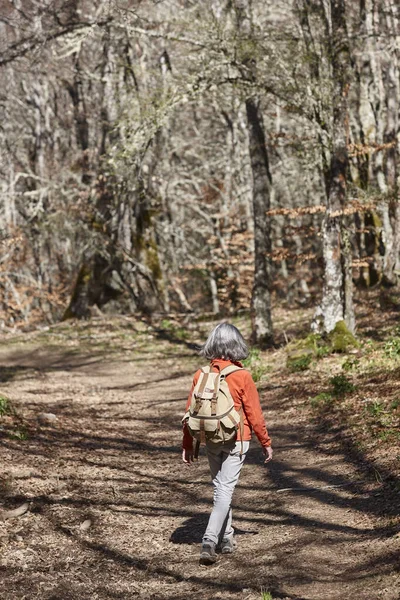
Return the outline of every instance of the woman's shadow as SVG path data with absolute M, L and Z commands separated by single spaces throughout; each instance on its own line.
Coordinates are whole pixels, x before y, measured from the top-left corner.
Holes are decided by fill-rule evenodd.
M 172 533 L 169 541 L 176 544 L 201 544 L 203 535 L 208 523 L 209 515 L 210 514 L 204 513 L 202 514 L 198 514 L 185 520 L 183 524 Z M 258 534 L 258 531 L 250 530 L 242 530 L 235 527 L 235 535 L 254 535 Z
M 209 515 L 207 514 L 198 514 L 185 520 L 183 524 L 173 531 L 170 538 L 170 542 L 177 544 L 200 544 L 202 540 L 202 537 L 207 526 Z

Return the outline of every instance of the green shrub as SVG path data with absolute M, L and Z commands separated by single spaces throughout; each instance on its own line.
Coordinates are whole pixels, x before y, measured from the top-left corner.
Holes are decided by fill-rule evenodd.
M 316 348 L 316 357 L 319 358 L 323 358 L 331 353 L 331 348 L 327 345 L 322 345 Z
M 400 337 L 394 337 L 387 341 L 384 346 L 384 351 L 387 357 L 390 358 L 394 359 L 399 357 L 400 355 Z
M 312 407 L 313 408 L 317 408 L 321 406 L 322 405 L 326 405 L 330 404 L 333 400 L 333 398 L 331 394 L 326 392 L 322 392 L 314 397 L 310 398 L 310 403 Z
M 375 402 L 369 403 L 366 405 L 366 409 L 369 414 L 375 417 L 379 417 L 384 411 L 384 407 L 383 403 L 378 401 L 373 401 Z
M 268 371 L 268 369 L 262 365 L 259 365 L 252 368 L 251 367 L 251 371 L 252 377 L 255 383 L 258 383 L 262 378 Z
M 2 395 L 0 395 L 0 416 L 7 415 L 5 414 L 10 414 L 12 411 L 10 402 L 8 398 Z
M 243 366 L 251 372 L 254 382 L 257 383 L 261 380 L 264 375 L 268 372 L 269 368 L 267 365 L 263 364 L 261 359 L 260 350 L 257 348 L 251 347 L 248 356 L 243 362 Z
M 166 331 L 174 337 L 180 340 L 185 341 L 189 338 L 189 332 L 184 328 L 179 326 L 171 321 L 167 319 L 163 319 L 160 325 L 162 330 Z
M 247 358 L 242 361 L 245 368 L 250 368 L 251 364 L 260 360 L 260 352 L 259 348 L 251 347 L 249 351 L 249 354 Z
M 287 347 L 287 357 L 286 364 L 288 369 L 293 372 L 298 372 L 307 370 L 310 366 L 313 358 L 318 359 L 330 353 L 330 349 L 326 345 L 322 344 L 322 339 L 320 335 L 316 334 L 310 334 L 307 337 L 292 341 Z
M 290 371 L 295 372 L 299 372 L 308 370 L 312 361 L 312 354 L 308 354 L 288 359 L 287 365 Z
M 311 333 L 307 337 L 293 340 L 288 344 L 287 348 L 288 356 L 295 355 L 312 354 L 316 356 L 318 355 L 318 353 L 322 356 L 330 352 L 329 344 L 327 346 L 322 335 Z
M 13 439 L 20 441 L 26 441 L 28 438 L 28 433 L 24 426 L 20 426 L 15 429 L 9 435 L 10 438 Z
M 359 359 L 358 359 L 354 357 L 350 357 L 344 361 L 342 365 L 342 369 L 347 372 L 352 370 L 358 367 L 360 363 Z
M 360 344 L 348 329 L 344 321 L 340 321 L 336 325 L 333 331 L 326 335 L 321 335 L 313 333 L 304 338 L 294 340 L 287 345 L 287 367 L 293 371 L 303 371 L 308 369 L 313 358 L 320 359 L 334 352 L 345 352 L 350 349 L 359 348 Z
M 187 341 L 188 340 L 190 336 L 189 331 L 181 327 L 175 330 L 175 337 L 183 341 Z
M 170 330 L 174 329 L 174 325 L 171 321 L 167 319 L 163 319 L 160 324 L 162 329 L 166 330 Z
M 343 397 L 345 394 L 354 392 L 356 388 L 349 380 L 344 374 L 340 374 L 330 378 L 329 382 L 332 388 L 332 392 L 335 397 Z
M 400 437 L 400 432 L 396 429 L 390 428 L 392 429 L 386 429 L 378 433 L 378 437 L 383 441 L 390 439 L 398 440 Z
M 374 417 L 378 417 L 384 412 L 385 408 L 383 404 L 383 402 L 379 402 L 376 400 L 375 402 L 371 402 L 365 406 L 368 413 Z
M 391 402 L 390 408 L 392 411 L 396 411 L 400 406 L 400 398 L 399 400 L 398 398 Z

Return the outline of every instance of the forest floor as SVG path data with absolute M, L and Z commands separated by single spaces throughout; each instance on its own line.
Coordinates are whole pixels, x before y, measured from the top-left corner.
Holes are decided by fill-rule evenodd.
M 100 318 L 86 323 L 64 323 L 40 331 L 5 337 L 0 353 L 2 415 L 0 446 L 1 475 L 0 522 L 0 587 L 2 600 L 104 600 L 108 599 L 205 600 L 223 599 L 392 600 L 400 599 L 400 509 L 398 411 L 400 395 L 399 363 L 396 353 L 396 315 L 389 315 L 374 327 L 367 309 L 359 307 L 362 345 L 357 354 L 324 356 L 305 371 L 291 372 L 285 365 L 285 347 L 254 355 L 248 367 L 254 371 L 274 448 L 274 461 L 264 466 L 257 440 L 253 440 L 233 501 L 238 548 L 233 556 L 221 556 L 213 567 L 199 566 L 199 545 L 211 504 L 212 493 L 205 455 L 191 469 L 182 464 L 180 454 L 181 433 L 180 422 L 192 376 L 199 363 L 193 344 L 203 341 L 212 323 L 178 323 L 167 319 L 152 327 L 134 318 Z M 275 318 L 278 342 L 306 331 L 309 312 L 279 310 Z M 356 385 L 355 390 L 334 401 L 327 391 L 331 374 L 345 372 Z M 21 516 L 1 520 L 1 514 L 29 502 L 29 510 Z M 249 326 L 244 318 L 236 321 L 243 330 Z M 54 413 L 53 421 L 42 413 Z

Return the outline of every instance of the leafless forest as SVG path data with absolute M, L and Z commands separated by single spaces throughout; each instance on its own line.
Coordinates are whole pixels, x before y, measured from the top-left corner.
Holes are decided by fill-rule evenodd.
M 400 324 L 400 120 L 400 0 L 0 0 L 0 597 L 5 600 L 398 600 L 400 585 Z M 253 374 L 274 447 L 274 460 L 264 465 L 257 442 L 252 443 L 233 501 L 238 550 L 205 570 L 199 566 L 198 549 L 213 499 L 205 455 L 188 471 L 181 460 L 181 419 L 193 374 L 200 365 L 197 350 L 213 327 L 225 317 L 235 323 L 251 343 L 245 366 Z
M 6 329 L 97 313 L 138 313 L 203 312 L 227 315 L 251 309 L 254 341 L 265 347 L 273 341 L 271 302 L 315 306 L 313 330 L 330 332 L 343 320 L 351 332 L 357 327 L 352 297 L 361 289 L 376 287 L 390 303 L 400 275 L 400 207 L 398 202 L 400 11 L 396 0 L 112 0 L 4 0 L 0 2 L 1 154 L 0 176 L 1 204 L 0 320 Z

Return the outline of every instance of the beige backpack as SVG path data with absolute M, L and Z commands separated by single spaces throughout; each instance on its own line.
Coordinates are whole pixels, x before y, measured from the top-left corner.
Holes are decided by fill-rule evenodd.
M 225 443 L 236 439 L 239 427 L 243 442 L 243 416 L 242 407 L 238 412 L 235 408 L 226 378 L 230 374 L 243 368 L 231 365 L 218 372 L 212 372 L 210 365 L 202 368 L 199 378 L 193 391 L 189 409 L 181 421 L 186 423 L 190 433 L 197 441 L 195 455 L 197 459 L 200 444 L 209 441 L 213 443 Z

